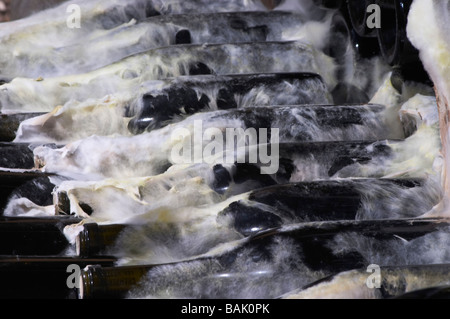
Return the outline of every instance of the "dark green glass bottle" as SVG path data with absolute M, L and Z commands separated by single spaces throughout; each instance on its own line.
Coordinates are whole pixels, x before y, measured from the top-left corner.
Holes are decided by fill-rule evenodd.
M 0 114 L 0 142 L 11 142 L 15 139 L 17 130 L 21 122 L 27 119 L 35 117 L 43 114 L 44 113 L 39 113 L 33 112 L 35 113 L 27 113 L 5 114 Z M 0 83 L 1 86 L 1 80 Z

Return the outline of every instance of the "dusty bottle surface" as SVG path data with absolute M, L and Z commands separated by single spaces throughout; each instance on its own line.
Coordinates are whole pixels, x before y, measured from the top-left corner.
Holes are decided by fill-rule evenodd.
M 350 248 L 352 239 L 356 237 L 370 241 L 374 253 L 385 253 L 388 257 L 396 251 L 382 251 L 386 245 L 391 245 L 402 238 L 411 240 L 437 231 L 446 225 L 439 220 L 406 220 L 372 221 L 349 221 L 326 223 L 310 223 L 269 230 L 235 243 L 223 252 L 219 252 L 183 262 L 160 265 L 141 265 L 103 268 L 96 266 L 86 268 L 82 274 L 82 285 L 79 291 L 81 298 L 103 298 L 166 297 L 174 298 L 206 296 L 211 299 L 218 296 L 226 298 L 237 291 L 244 291 L 247 284 L 260 285 L 258 294 L 253 290 L 255 296 L 265 298 L 271 297 L 275 294 L 281 295 L 281 291 L 290 291 L 292 287 L 305 286 L 308 281 L 313 282 L 332 273 L 365 267 L 374 261 L 362 248 Z M 238 276 L 239 280 L 221 281 L 219 274 L 252 273 L 257 271 L 277 273 L 277 277 L 271 277 L 269 281 L 260 280 L 265 276 L 249 276 L 249 281 L 245 282 Z M 336 245 L 337 241 L 341 243 L 341 250 Z M 256 282 L 250 279 L 257 278 Z M 347 236 L 345 241 L 342 236 Z

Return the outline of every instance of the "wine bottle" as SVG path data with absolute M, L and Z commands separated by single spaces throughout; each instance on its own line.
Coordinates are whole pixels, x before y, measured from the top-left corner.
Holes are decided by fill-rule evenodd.
M 49 178 L 51 175 L 37 171 L 0 171 L 0 190 L 1 194 L 0 201 L 0 206 L 3 212 L 10 200 L 18 198 L 27 198 L 35 204 L 44 206 L 52 204 L 52 197 L 51 193 L 55 186 Z
M 400 60 L 404 61 L 413 57 L 407 53 L 412 53 L 413 47 L 407 42 L 409 42 L 406 36 L 406 31 L 407 17 L 409 10 L 412 1 L 394 0 L 396 1 L 378 1 L 377 3 L 381 9 L 381 23 L 383 27 L 377 31 L 381 52 L 388 63 L 392 65 L 401 64 Z
M 59 150 L 46 147 L 37 147 L 34 151 L 35 159 L 46 172 L 73 177 L 90 174 L 97 179 L 107 177 L 115 178 L 158 175 L 164 172 L 173 164 L 191 164 L 201 162 L 234 163 L 238 153 L 233 150 L 248 139 L 247 145 L 309 141 L 345 141 L 391 139 L 401 138 L 405 135 L 399 129 L 386 123 L 384 115 L 385 107 L 380 105 L 322 106 L 307 106 L 248 107 L 243 109 L 227 110 L 197 113 L 173 125 L 146 133 L 129 137 L 119 137 L 115 138 L 98 136 L 89 137 L 78 141 L 76 145 L 69 144 Z M 98 151 L 98 156 L 88 158 L 84 149 L 95 147 Z M 108 161 L 103 159 L 106 149 L 115 151 L 108 153 Z M 265 170 L 269 173 L 277 167 L 270 167 Z M 214 145 L 211 137 L 207 136 L 214 133 Z M 277 157 L 273 155 L 274 163 Z
M 82 52 L 82 43 L 93 37 L 97 38 L 100 34 L 111 33 L 117 28 L 122 29 L 131 21 L 141 21 L 150 16 L 157 14 L 156 10 L 152 10 L 151 1 L 133 0 L 123 4 L 119 1 L 111 1 L 98 0 L 88 3 L 78 3 L 79 1 L 73 3 L 77 7 L 71 7 L 66 4 L 61 4 L 53 8 L 39 12 L 29 17 L 5 23 L 5 27 L 0 34 L 2 46 L 1 51 L 0 66 L 3 75 L 10 78 L 25 77 L 34 78 L 55 76 L 63 74 L 74 74 L 77 70 L 77 66 L 84 65 L 79 61 L 70 61 L 66 56 L 67 51 L 65 48 L 71 47 L 73 51 L 70 56 L 74 57 L 74 51 Z M 67 8 L 71 9 L 77 8 L 83 12 L 82 21 L 77 29 L 77 20 L 71 20 L 72 24 L 67 20 L 67 15 L 60 16 L 57 12 L 66 12 Z M 69 28 L 73 31 L 69 34 L 64 34 L 63 28 Z M 12 54 L 14 48 L 21 51 L 19 56 Z M 29 45 L 30 41 L 36 41 L 39 45 L 33 47 Z M 66 67 L 58 62 L 62 60 L 69 61 Z M 50 50 L 56 42 L 59 50 Z M 61 56 L 57 53 L 61 49 Z M 33 61 L 39 61 L 36 65 Z
M 270 15 L 265 11 L 250 12 L 230 12 L 219 6 L 215 13 L 208 10 L 211 4 L 205 6 L 203 14 L 199 9 L 184 11 L 184 2 L 178 3 L 177 8 L 173 8 L 177 14 L 161 14 L 153 8 L 153 1 L 135 1 L 123 4 L 98 3 L 97 11 L 89 4 L 82 4 L 84 28 L 78 28 L 69 36 L 64 36 L 60 29 L 66 26 L 66 20 L 55 21 L 53 25 L 45 25 L 42 21 L 55 18 L 41 13 L 41 28 L 35 26 L 35 32 L 30 34 L 26 31 L 17 31 L 15 39 L 31 37 L 40 44 L 40 50 L 34 50 L 28 46 L 26 41 L 11 41 L 6 38 L 2 39 L 4 57 L 0 61 L 2 73 L 11 77 L 46 78 L 88 72 L 120 60 L 126 57 L 149 49 L 183 43 L 193 43 L 197 44 L 210 43 L 251 42 L 271 40 L 283 40 L 282 34 L 283 30 L 297 30 L 302 27 L 306 19 L 299 14 L 288 12 L 274 12 Z M 17 59 L 11 52 L 16 47 L 21 47 L 21 58 Z M 45 37 L 45 30 L 51 30 L 52 38 Z M 58 43 L 58 50 L 51 50 L 53 43 Z M 99 53 L 104 57 L 100 60 L 95 58 Z M 239 4 L 235 2 L 234 7 L 239 11 Z M 165 5 L 161 10 L 167 10 L 169 6 Z M 39 65 L 33 65 L 33 61 L 39 61 Z M 29 17 L 28 22 L 35 20 Z M 189 1 L 184 1 L 190 6 Z M 14 28 L 12 23 L 9 28 Z
M 24 143 L 0 143 L 0 167 L 4 169 L 15 169 L 32 170 L 34 167 L 34 157 L 32 148 L 30 144 Z
M 170 7 L 164 1 L 158 0 L 146 1 L 148 0 L 131 0 L 126 3 L 118 1 L 95 0 L 89 3 L 79 3 L 85 13 L 85 23 L 89 23 L 86 27 L 89 31 L 98 30 L 111 29 L 120 25 L 128 23 L 131 20 L 141 21 L 148 17 L 159 15 L 167 15 L 184 14 L 195 11 L 198 13 L 210 13 L 223 12 L 246 11 L 265 11 L 262 3 L 258 0 L 244 1 L 240 0 L 226 1 L 219 0 L 212 3 L 206 0 L 194 0 L 187 1 L 173 0 Z M 37 13 L 20 21 L 10 21 L 5 29 L 9 31 L 8 33 L 24 29 L 30 33 L 45 33 L 51 25 L 60 28 L 65 27 L 67 21 L 66 17 L 58 17 L 57 13 L 66 8 L 64 4 L 53 8 Z M 79 33 L 75 33 L 74 37 Z
M 15 78 L 11 83 L 3 84 L 0 93 L 0 104 L 3 112 L 22 112 L 26 111 L 41 112 L 49 112 L 57 105 L 63 105 L 73 99 L 84 101 L 91 98 L 102 98 L 107 95 L 125 91 L 131 92 L 139 90 L 141 83 L 151 80 L 157 80 L 184 75 L 207 74 L 245 74 L 283 72 L 306 72 L 319 74 L 330 89 L 335 86 L 334 63 L 332 59 L 311 46 L 299 41 L 267 41 L 260 42 L 193 45 L 195 44 L 169 46 L 148 50 L 142 53 L 136 54 L 91 72 L 75 74 L 70 76 L 50 77 L 42 81 L 24 78 Z M 103 81 L 107 78 L 116 80 L 105 86 Z M 71 85 L 75 83 L 80 85 Z
M 132 28 L 131 29 L 139 30 L 144 27 L 150 30 L 146 32 L 146 36 L 143 40 L 148 41 L 147 49 L 178 44 L 232 43 L 245 42 L 282 41 L 287 39 L 285 34 L 289 34 L 291 30 L 295 30 L 300 31 L 307 21 L 309 17 L 299 13 L 286 11 L 275 11 L 267 12 L 263 11 L 229 12 L 222 12 L 218 11 L 213 13 L 201 13 L 201 12 L 170 15 L 162 15 L 149 18 Z M 128 31 L 123 30 L 124 33 Z
M 254 294 L 246 297 L 251 298 L 256 294 L 262 298 L 271 298 L 292 290 L 294 286 L 305 285 L 335 273 L 364 267 L 372 263 L 373 257 L 364 250 L 366 246 L 356 247 L 353 240 L 369 241 L 373 256 L 377 253 L 385 254 L 387 259 L 398 251 L 383 251 L 384 247 L 402 240 L 398 238 L 414 239 L 438 231 L 443 225 L 441 220 L 415 220 L 382 220 L 306 223 L 270 230 L 231 244 L 227 247 L 197 258 L 176 263 L 157 265 L 135 265 L 111 267 L 91 266 L 84 269 L 81 276 L 80 298 L 86 299 L 95 298 L 195 298 L 202 294 L 202 287 L 212 287 L 207 298 L 214 298 L 219 294 L 225 298 L 236 297 L 243 297 L 240 292 L 254 290 Z M 258 271 L 275 273 L 275 277 L 268 281 L 242 281 L 241 277 L 235 281 L 219 284 L 214 279 L 220 278 L 219 274 L 238 273 L 253 273 Z M 246 290 L 245 284 L 252 284 L 252 289 Z
M 73 107 L 22 122 L 15 141 L 23 143 L 39 143 L 51 141 L 58 144 L 67 143 L 92 135 L 104 136 L 114 134 L 126 135 L 131 131 L 135 133 L 162 127 L 181 120 L 185 117 L 198 112 L 239 108 L 254 106 L 283 105 L 304 105 L 331 104 L 332 99 L 326 86 L 320 76 L 308 73 L 275 73 L 271 74 L 203 75 L 182 76 L 158 81 L 148 81 L 143 84 L 140 91 L 125 97 L 119 94 L 98 100 L 82 102 Z M 99 114 L 108 114 L 108 116 L 92 116 L 92 112 Z M 88 122 L 90 129 L 84 129 Z
M 27 77 L 47 77 L 63 76 L 72 73 L 82 73 L 94 70 L 118 61 L 128 56 L 152 49 L 174 45 L 185 44 L 226 43 L 249 42 L 282 41 L 287 38 L 284 34 L 290 34 L 291 30 L 300 31 L 304 26 L 306 20 L 304 16 L 291 12 L 258 12 L 227 12 L 166 15 L 154 16 L 134 24 L 126 24 L 112 30 L 103 31 L 93 39 L 88 38 L 85 42 L 61 47 L 57 52 L 47 52 L 43 54 L 39 52 L 27 52 L 28 59 L 39 58 L 40 64 L 36 70 L 26 70 Z M 17 73 L 21 67 L 25 69 L 26 61 L 13 59 L 7 67 Z M 100 53 L 103 57 L 101 61 L 94 58 Z M 84 50 L 79 49 L 84 45 Z M 117 39 L 115 42 L 110 39 Z
M 76 251 L 78 256 L 99 256 L 105 253 L 107 249 L 114 245 L 119 238 L 121 234 L 127 230 L 131 230 L 135 227 L 128 225 L 119 224 L 101 225 L 101 226 L 95 223 L 87 223 L 83 225 L 83 229 L 76 238 Z
M 226 201 L 204 207 L 193 207 L 165 208 L 164 214 L 159 218 L 160 213 L 157 209 L 130 219 L 129 223 L 121 224 L 112 218 L 109 225 L 85 224 L 76 241 L 78 254 L 91 256 L 104 254 L 118 256 L 126 256 L 130 260 L 144 258 L 150 250 L 154 250 L 151 255 L 152 260 L 163 259 L 170 255 L 173 260 L 180 260 L 205 253 L 219 242 L 228 241 L 251 236 L 268 229 L 300 223 L 333 221 L 413 218 L 421 215 L 430 209 L 440 200 L 435 194 L 428 194 L 423 181 L 413 180 L 358 180 L 356 181 L 321 181 L 271 186 L 255 190 L 245 194 L 229 198 Z M 159 247 L 165 247 L 161 255 Z M 103 218 L 108 217 L 103 213 Z M 125 218 L 125 213 L 120 220 Z M 178 217 L 188 215 L 189 217 Z
M 322 278 L 299 289 L 287 293 L 279 297 L 279 299 L 393 299 L 439 299 L 448 298 L 448 281 L 447 276 L 450 265 L 445 263 L 406 264 L 397 266 L 391 264 L 383 265 L 372 264 L 367 267 L 343 272 Z M 344 285 L 346 289 L 341 289 Z
M 320 180 L 327 180 L 339 178 L 375 178 L 385 176 L 384 172 L 377 169 L 370 171 L 369 167 L 378 167 L 376 163 L 385 162 L 388 169 L 393 155 L 392 145 L 394 145 L 399 141 L 389 141 L 385 140 L 372 142 L 316 142 L 282 143 L 278 144 L 279 167 L 276 173 L 271 175 L 263 174 L 261 168 L 266 165 L 259 160 L 255 163 L 245 162 L 240 160 L 231 165 L 216 164 L 213 168 L 214 178 L 209 184 L 216 192 L 228 195 L 237 195 L 245 192 L 272 185 Z M 249 148 L 248 153 L 255 149 Z M 247 153 L 244 158 L 249 158 Z
M 97 256 L 104 256 L 107 249 L 113 246 L 120 237 L 125 231 L 134 231 L 138 229 L 136 226 L 123 224 L 115 224 L 99 225 L 96 223 L 86 221 L 85 219 L 72 216 L 60 216 L 30 217 L 16 217 L 4 216 L 0 217 L 0 237 L 2 241 L 2 245 L 0 245 L 0 256 L 32 256 L 69 257 L 91 258 Z M 78 234 L 73 236 L 74 231 Z M 80 229 L 71 229 L 75 227 Z
M 46 258 L 31 256 L 2 256 L 0 259 L 0 280 L 2 283 L 2 288 L 0 292 L 0 299 L 28 299 L 40 300 L 63 299 L 77 299 L 78 297 L 76 286 L 76 271 L 93 264 L 108 267 L 114 266 L 116 259 L 112 257 L 87 258 L 67 257 L 46 257 Z
M 293 182 L 358 177 L 375 178 L 384 176 L 389 172 L 393 154 L 392 147 L 398 142 L 385 140 L 372 142 L 328 142 L 282 143 L 277 145 L 279 162 L 278 169 L 274 175 L 263 174 L 261 169 L 267 165 L 259 160 L 255 163 L 239 160 L 232 164 L 196 164 L 161 174 L 152 178 L 139 178 L 127 181 L 127 187 L 136 187 L 140 189 L 141 202 L 138 202 L 114 180 L 108 182 L 63 182 L 55 188 L 50 187 L 47 195 L 49 199 L 53 193 L 53 203 L 56 209 L 56 214 L 87 216 L 92 217 L 114 215 L 113 211 L 117 210 L 119 206 L 110 205 L 112 200 L 120 202 L 120 205 L 127 205 L 130 215 L 139 215 L 147 210 L 156 208 L 160 198 L 173 198 L 162 204 L 174 209 L 174 207 L 208 205 L 219 202 L 226 198 L 268 186 Z M 127 211 L 117 212 L 117 216 L 127 217 Z M 381 162 L 385 163 L 385 170 L 378 168 Z M 178 189 L 176 197 L 170 189 Z M 34 193 L 44 196 L 42 190 Z M 249 148 L 246 152 L 253 152 L 254 148 Z M 71 193 L 71 200 L 66 194 Z M 245 158 L 250 158 L 246 153 Z M 419 170 L 416 175 L 420 176 Z
M 332 102 L 327 87 L 319 75 L 308 73 L 275 73 L 267 74 L 214 75 L 182 76 L 171 80 L 167 86 L 160 90 L 150 90 L 142 95 L 141 102 L 136 111 L 127 112 L 126 117 L 134 116 L 129 125 L 130 130 L 135 134 L 141 133 L 145 130 L 149 131 L 169 124 L 179 118 L 203 111 L 233 109 L 254 106 L 281 105 L 328 104 Z M 270 99 L 264 98 L 270 95 Z
M 0 166 L 2 169 L 0 172 L 0 208 L 2 211 L 1 215 L 6 212 L 4 211 L 7 205 L 11 200 L 26 197 L 31 201 L 38 205 L 51 205 L 52 201 L 52 192 L 56 185 L 51 180 L 52 174 L 44 173 L 35 168 L 35 164 L 33 150 L 33 145 L 25 143 L 0 143 Z M 47 144 L 48 147 L 56 147 L 56 146 Z
M 364 125 L 367 120 L 367 125 L 373 125 L 373 122 L 382 121 L 383 117 L 382 113 L 385 107 L 380 105 L 369 105 L 300 105 L 253 107 L 216 111 L 199 114 L 195 114 L 176 124 L 180 125 L 202 119 L 205 127 L 210 119 L 216 121 L 220 118 L 227 119 L 238 119 L 244 123 L 244 129 L 275 128 L 280 128 L 280 138 L 282 142 L 303 141 L 324 141 L 331 140 L 331 138 L 321 137 L 319 135 L 326 135 L 330 130 L 337 129 L 341 130 L 346 137 L 341 137 L 335 136 L 336 140 L 355 140 L 357 136 L 348 136 L 345 132 Z M 146 124 L 150 126 L 148 130 L 152 130 L 149 120 L 143 118 L 130 124 L 129 128 L 131 132 L 142 133 L 142 129 Z M 373 130 L 368 136 L 359 136 L 358 139 L 382 139 L 388 137 L 380 132 L 375 133 Z M 290 130 L 297 128 L 301 130 L 303 134 L 291 133 L 287 133 L 288 126 Z M 278 124 L 280 117 L 285 120 L 284 124 Z M 303 121 L 300 124 L 300 120 L 294 117 L 294 113 L 298 117 L 302 117 Z M 292 135 L 292 140 L 285 139 L 288 135 Z M 372 128 L 379 131 L 382 128 Z M 381 122 L 376 124 L 383 125 Z M 310 126 L 308 129 L 306 125 Z M 384 127 L 382 130 L 386 131 Z
M 377 37 L 363 37 L 357 34 L 352 25 L 347 8 L 347 4 L 343 4 L 341 8 L 333 14 L 331 21 L 329 40 L 324 50 L 325 53 L 334 58 L 336 65 L 336 76 L 338 83 L 331 92 L 335 104 L 349 104 L 368 103 L 371 97 L 364 89 L 358 88 L 354 78 L 361 63 L 366 63 L 365 59 L 375 57 L 379 52 L 379 47 Z
M 378 40 L 376 35 L 376 31 L 368 28 L 366 23 L 367 15 L 367 6 L 369 1 L 349 1 L 343 2 L 333 16 L 330 29 L 330 41 L 326 48 L 325 52 L 336 59 L 338 63 L 338 79 L 341 81 L 352 75 L 347 73 L 353 70 L 353 64 L 358 63 L 361 58 L 371 58 L 380 54 L 380 50 Z
M 342 178 L 377 178 L 389 175 L 396 164 L 394 148 L 398 150 L 397 144 L 401 145 L 401 141 L 333 142 L 282 143 L 277 145 L 279 166 L 274 174 L 263 174 L 261 168 L 268 165 L 259 160 L 255 163 L 239 160 L 231 164 L 197 164 L 167 172 L 152 178 L 140 178 L 128 180 L 124 189 L 119 181 L 101 182 L 63 182 L 54 189 L 51 184 L 45 198 L 50 198 L 54 194 L 53 204 L 55 205 L 57 214 L 74 214 L 80 216 L 105 219 L 127 218 L 157 209 L 161 205 L 167 208 L 174 209 L 186 206 L 194 206 L 211 205 L 227 198 L 255 190 L 259 188 L 275 185 L 321 180 L 325 181 Z M 419 206 L 421 210 L 426 210 L 429 204 L 434 202 L 439 193 L 430 181 L 427 186 L 414 188 L 414 192 L 422 192 L 423 203 Z M 426 176 L 426 171 L 416 170 L 402 175 L 406 177 L 420 178 Z M 131 187 L 139 188 L 141 201 L 137 201 L 125 190 Z M 36 192 L 37 187 L 28 191 L 32 196 L 37 194 L 44 199 L 43 191 Z M 385 184 L 374 184 L 389 186 L 387 179 Z M 391 189 L 393 193 L 402 189 Z M 67 193 L 72 194 L 69 201 Z M 120 209 L 124 206 L 128 207 L 127 210 Z M 247 152 L 255 151 L 250 147 Z M 379 163 L 384 163 L 382 170 Z M 178 189 L 175 194 L 171 189 Z
M 187 1 L 183 0 L 174 0 L 171 2 L 172 6 L 168 6 L 165 0 L 152 0 L 151 4 L 154 9 L 162 15 L 178 14 L 192 12 L 205 13 L 228 12 L 232 12 L 239 11 L 237 12 L 256 11 L 266 11 L 267 9 L 260 0 L 252 0 L 248 1 L 238 0 L 220 0 L 212 3 L 208 0 L 191 0 Z
M 17 130 L 21 122 L 27 119 L 37 116 L 42 115 L 42 113 L 18 113 L 16 114 L 0 114 L 0 142 L 12 142 L 15 138 Z
M 217 214 L 217 222 L 221 225 L 231 227 L 244 236 L 249 236 L 261 230 L 299 222 L 366 219 L 414 218 L 425 213 L 439 202 L 439 197 L 426 187 L 424 181 L 407 179 L 391 180 L 363 179 L 359 180 L 325 181 L 307 182 L 270 186 L 249 192 L 245 197 L 232 202 Z M 400 200 L 391 200 L 396 196 L 402 196 Z M 421 195 L 420 200 L 413 200 Z
M 378 142 L 334 142 L 312 143 L 282 143 L 278 145 L 279 155 L 279 168 L 274 175 L 262 174 L 261 167 L 267 165 L 260 162 L 254 163 L 238 161 L 233 164 L 196 164 L 161 174 L 152 178 L 141 178 L 127 181 L 128 187 L 139 187 L 142 202 L 137 202 L 113 180 L 108 183 L 104 181 L 98 182 L 64 182 L 54 189 L 54 203 L 58 214 L 76 214 L 93 217 L 110 213 L 114 207 L 110 207 L 112 197 L 123 205 L 127 202 L 127 206 L 135 215 L 149 209 L 160 198 L 173 198 L 174 194 L 170 189 L 178 189 L 176 200 L 165 202 L 166 207 L 172 208 L 186 206 L 210 205 L 226 198 L 264 187 L 279 184 L 321 179 L 331 179 L 337 177 L 382 177 L 384 172 L 374 168 L 374 172 L 369 171 L 369 167 L 378 167 L 378 163 L 383 162 L 389 163 L 392 155 L 392 150 L 387 141 Z M 67 194 L 71 194 L 72 203 Z M 248 151 L 254 151 L 251 147 Z M 121 215 L 126 216 L 124 211 Z
M 447 276 L 450 265 L 446 263 L 440 263 L 438 264 L 406 264 L 397 266 L 388 264 L 386 265 L 370 265 L 366 268 L 357 269 L 331 275 L 309 284 L 304 287 L 292 291 L 280 296 L 280 299 L 309 299 L 313 298 L 334 299 L 430 299 L 447 296 L 448 292 L 447 283 L 448 283 Z M 340 289 L 344 282 L 346 285 L 346 289 Z
M 0 236 L 2 244 L 0 246 L 0 255 L 11 256 L 21 255 L 30 256 L 36 255 L 39 256 L 59 256 L 70 253 L 71 245 L 63 232 L 64 227 L 68 225 L 79 223 L 82 219 L 76 218 L 59 216 L 57 217 L 42 217 L 38 218 L 24 217 L 20 218 L 8 217 L 0 217 Z
M 380 0 L 376 2 L 381 7 L 381 21 L 382 27 L 377 29 L 377 36 L 380 47 L 381 53 L 387 63 L 400 68 L 402 74 L 407 80 L 432 84 L 427 73 L 424 68 L 420 59 L 418 50 L 412 45 L 407 36 L 406 31 L 408 16 L 412 1 L 410 0 L 396 0 L 394 1 Z

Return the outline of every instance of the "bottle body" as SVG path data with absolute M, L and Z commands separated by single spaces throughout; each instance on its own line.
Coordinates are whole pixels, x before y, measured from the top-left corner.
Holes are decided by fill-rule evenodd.
M 34 157 L 33 152 L 29 144 L 25 143 L 13 143 L 8 142 L 4 143 L 0 143 L 0 167 L 6 169 L 22 169 L 24 170 L 29 169 L 33 169 L 34 165 Z
M 160 128 L 173 122 L 181 116 L 191 115 L 200 112 L 241 108 L 252 106 L 259 106 L 280 105 L 327 104 L 331 103 L 327 87 L 319 75 L 308 73 L 277 73 L 269 74 L 209 75 L 184 76 L 171 80 L 164 89 L 150 90 L 142 96 L 141 102 L 132 113 L 137 113 L 130 122 L 128 127 L 131 132 L 135 134 Z M 270 101 L 262 97 L 267 95 L 271 96 Z
M 20 172 L 12 170 L 14 171 L 4 171 L 0 172 L 0 190 L 1 194 L 0 203 L 0 207 L 2 210 L 2 215 L 13 215 L 15 213 L 9 210 L 9 206 L 12 200 L 25 198 L 37 205 L 47 206 L 52 204 L 52 197 L 51 193 L 55 186 L 50 179 L 48 174 L 42 173 L 38 171 L 28 171 Z M 35 191 L 40 188 L 39 192 Z
M 0 217 L 0 237 L 2 244 L 0 247 L 0 255 L 7 256 L 60 256 L 74 254 L 74 249 L 64 234 L 64 227 L 68 225 L 79 223 L 82 219 L 62 216 L 56 216 L 54 217 L 40 217 L 36 218 L 30 217 Z
M 430 299 L 448 296 L 447 275 L 449 271 L 450 264 L 446 263 L 439 263 L 437 264 L 408 264 L 395 266 L 371 265 L 366 268 L 357 269 L 332 275 L 324 278 L 299 289 L 292 291 L 280 296 L 281 299 L 313 299 L 319 296 L 326 299 Z M 349 289 L 340 289 L 338 288 L 345 283 Z

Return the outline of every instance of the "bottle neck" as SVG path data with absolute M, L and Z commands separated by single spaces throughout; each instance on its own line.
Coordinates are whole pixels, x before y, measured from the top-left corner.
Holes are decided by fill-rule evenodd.
M 98 265 L 85 267 L 81 274 L 80 285 L 78 292 L 80 299 L 93 299 L 116 298 L 125 298 L 129 291 L 139 283 L 154 266 L 150 265 L 142 266 L 114 267 L 102 267 Z
M 120 225 L 116 224 L 110 225 L 99 225 L 95 223 L 88 223 L 84 225 L 83 231 L 77 236 L 76 241 L 76 251 L 78 256 L 95 256 L 104 253 L 107 248 L 113 246 L 119 237 L 123 230 L 127 228 L 127 225 Z

